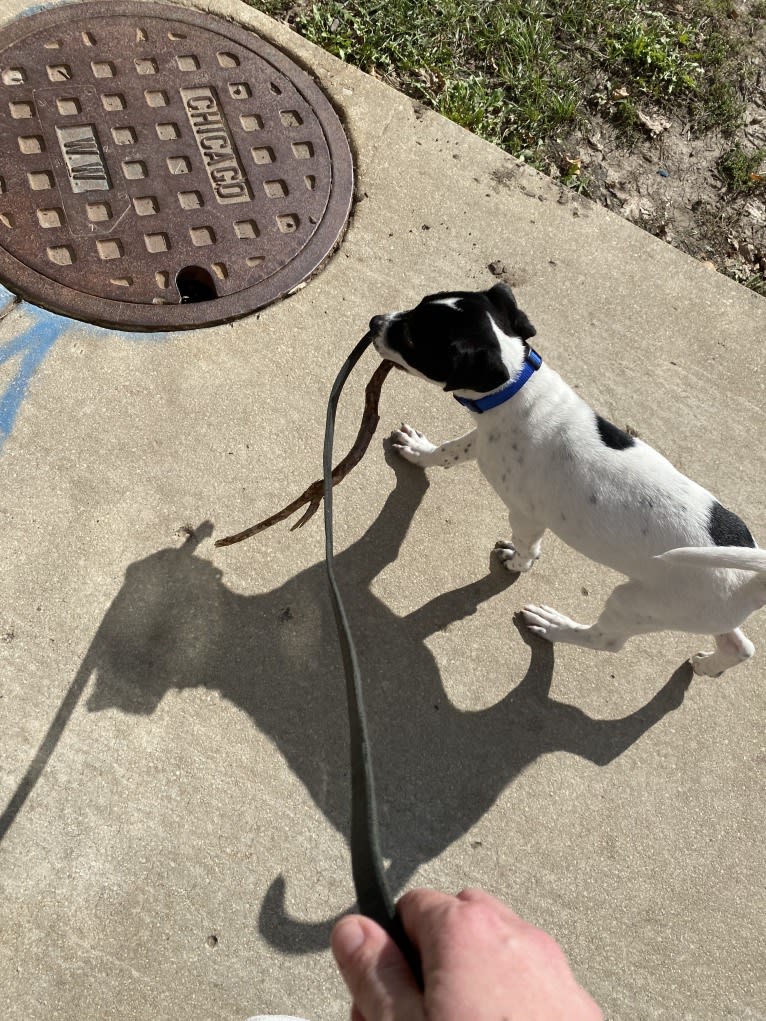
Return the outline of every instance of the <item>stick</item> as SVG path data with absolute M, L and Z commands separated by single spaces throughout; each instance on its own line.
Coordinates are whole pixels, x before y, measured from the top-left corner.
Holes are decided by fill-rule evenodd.
M 384 380 L 393 366 L 392 361 L 384 360 L 378 367 L 366 386 L 364 409 L 361 424 L 352 448 L 332 471 L 332 483 L 333 487 L 340 483 L 360 461 L 364 455 L 376 430 L 379 421 L 378 408 L 380 394 Z M 291 528 L 291 531 L 301 527 L 316 513 L 322 501 L 323 495 L 323 479 L 318 479 L 307 488 L 302 495 L 278 512 L 239 533 L 215 541 L 215 547 L 229 546 L 249 538 L 288 518 L 303 506 L 308 504 L 306 511 Z

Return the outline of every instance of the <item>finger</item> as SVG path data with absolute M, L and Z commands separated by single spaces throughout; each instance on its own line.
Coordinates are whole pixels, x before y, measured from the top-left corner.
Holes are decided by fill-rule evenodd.
M 429 975 L 440 966 L 445 934 L 450 929 L 449 920 L 459 906 L 456 898 L 438 891 L 424 888 L 417 888 L 404 894 L 397 903 L 397 910 L 406 933 L 420 956 L 424 981 L 427 987 Z
M 472 940 L 489 941 L 499 937 L 499 932 L 504 926 L 518 932 L 533 928 L 504 904 L 482 890 L 469 888 L 454 896 L 427 889 L 416 889 L 408 892 L 399 901 L 397 907 L 406 932 L 420 954 L 426 986 L 434 969 L 438 969 L 457 952 L 465 948 L 467 934 L 473 931 Z
M 360 1021 L 425 1021 L 422 998 L 409 967 L 395 944 L 380 926 L 363 916 L 347 916 L 338 922 L 332 932 L 331 941 L 332 950 L 344 980 L 350 992 Z
M 421 938 L 430 935 L 431 927 L 440 920 L 444 912 L 449 910 L 455 903 L 456 898 L 435 890 L 423 888 L 417 888 L 404 894 L 397 903 L 397 909 L 407 934 L 416 945 L 421 949 Z
M 467 888 L 457 894 L 457 900 L 467 903 L 481 904 L 495 911 L 499 916 L 512 923 L 518 924 L 529 925 L 529 924 L 504 903 L 500 901 L 482 889 L 476 888 Z

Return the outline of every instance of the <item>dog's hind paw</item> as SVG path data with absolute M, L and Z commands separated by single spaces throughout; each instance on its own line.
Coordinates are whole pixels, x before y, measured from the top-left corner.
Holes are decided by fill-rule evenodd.
M 712 652 L 699 652 L 691 657 L 691 661 L 694 673 L 699 676 L 720 677 L 724 670 L 720 669 L 716 661 L 716 653 Z
M 728 669 L 748 660 L 753 656 L 755 650 L 753 644 L 738 628 L 730 632 L 716 636 L 716 652 L 700 652 L 690 658 L 695 673 L 703 676 L 718 677 Z
M 494 548 L 494 552 L 499 562 L 503 564 L 507 570 L 516 573 L 521 573 L 528 572 L 532 568 L 539 557 L 526 558 L 522 558 L 511 542 L 505 541 L 498 541 Z

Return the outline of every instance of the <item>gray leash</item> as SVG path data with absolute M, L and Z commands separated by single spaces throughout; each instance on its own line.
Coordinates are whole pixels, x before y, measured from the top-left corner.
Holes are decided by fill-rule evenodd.
M 325 550 L 326 568 L 345 674 L 350 743 L 351 787 L 351 820 L 350 843 L 353 880 L 360 912 L 374 920 L 386 930 L 404 955 L 421 989 L 423 984 L 421 963 L 417 952 L 406 933 L 386 885 L 379 842 L 373 774 L 359 663 L 344 605 L 341 598 L 334 570 L 332 503 L 332 455 L 336 410 L 340 394 L 350 373 L 373 339 L 368 332 L 358 343 L 342 367 L 333 385 L 328 401 L 323 456 Z

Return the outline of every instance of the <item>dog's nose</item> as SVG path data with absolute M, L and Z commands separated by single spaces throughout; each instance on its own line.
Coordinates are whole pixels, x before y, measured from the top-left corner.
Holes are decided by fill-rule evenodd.
M 386 323 L 387 316 L 383 315 L 377 315 L 372 317 L 369 324 L 369 329 L 373 334 L 377 334 L 381 333 Z

